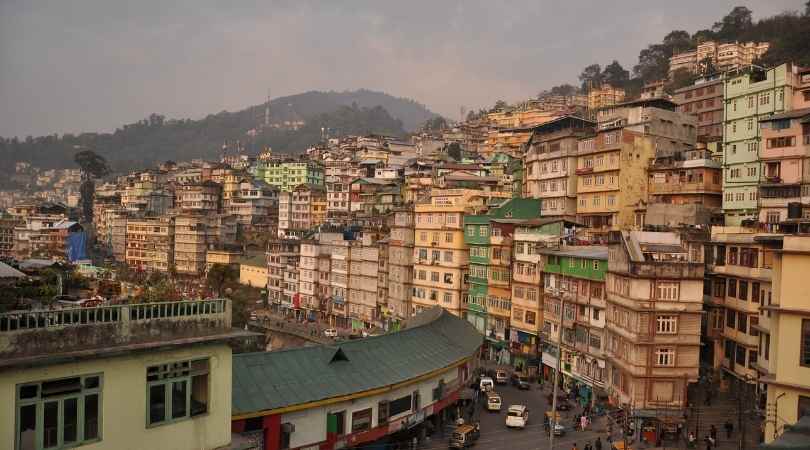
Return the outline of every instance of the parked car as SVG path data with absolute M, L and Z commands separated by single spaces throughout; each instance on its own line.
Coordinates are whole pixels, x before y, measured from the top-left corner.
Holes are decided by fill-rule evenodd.
M 517 384 L 517 388 L 521 390 L 530 390 L 531 386 L 528 380 L 528 378 L 522 376 L 518 378 Z
M 494 389 L 494 384 L 495 386 L 493 379 L 489 377 L 481 377 L 479 384 L 480 390 L 486 392 Z
M 560 423 L 560 417 L 559 413 L 554 414 L 554 419 L 552 419 L 552 415 L 551 411 L 547 411 L 545 415 L 544 420 L 544 429 L 548 430 L 553 423 L 555 437 L 556 436 L 563 436 L 566 431 L 565 427 Z
M 508 380 L 508 376 L 505 370 L 497 370 L 495 374 L 495 380 L 496 384 L 507 384 Z
M 527 377 L 521 372 L 514 372 L 510 377 L 510 383 L 519 389 L 524 390 L 530 390 L 530 384 Z
M 486 407 L 488 411 L 501 411 L 502 401 L 500 395 L 493 391 L 489 391 L 487 394 L 487 402 Z
M 333 328 L 328 328 L 323 331 L 324 336 L 327 337 L 332 338 L 336 338 L 338 335 L 337 329 Z
M 469 424 L 464 424 L 456 427 L 451 436 L 449 442 L 449 448 L 456 449 L 466 448 L 474 445 L 480 436 L 480 428 L 478 423 L 473 425 Z
M 506 419 L 506 426 L 510 428 L 525 428 L 528 421 L 528 408 L 524 405 L 513 405 L 508 408 Z

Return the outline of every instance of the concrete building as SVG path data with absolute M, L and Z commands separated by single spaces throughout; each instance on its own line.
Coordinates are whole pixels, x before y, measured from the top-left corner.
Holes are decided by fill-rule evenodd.
M 711 242 L 707 255 L 709 259 L 706 263 L 708 271 L 707 282 L 712 291 L 707 296 L 707 318 L 706 335 L 711 344 L 703 358 L 714 367 L 722 370 L 723 378 L 732 377 L 754 385 L 758 378 L 758 363 L 761 341 L 769 342 L 769 336 L 759 336 L 762 328 L 759 321 L 767 318 L 760 306 L 772 304 L 772 284 L 774 260 L 783 239 L 782 235 L 759 233 L 752 229 L 726 226 L 728 227 L 712 227 Z
M 541 216 L 559 216 L 572 218 L 576 216 L 577 180 L 577 146 L 580 139 L 594 134 L 595 123 L 573 116 L 566 116 L 536 127 L 528 144 L 528 148 L 523 157 L 523 196 L 541 199 Z
M 243 255 L 242 247 L 238 245 L 211 245 L 206 252 L 206 273 L 215 264 L 230 266 L 236 269 L 239 269 L 239 262 Z M 265 280 L 264 284 L 266 285 L 267 281 Z
M 161 217 L 159 218 L 129 219 L 126 224 L 126 262 L 132 269 L 147 271 L 169 272 L 174 266 L 174 217 Z
M 34 258 L 50 259 L 64 261 L 74 261 L 84 255 L 71 255 L 71 247 L 68 239 L 74 234 L 83 232 L 82 226 L 60 214 L 39 214 L 26 216 L 14 228 L 14 245 L 13 249 L 14 257 L 19 260 Z M 84 254 L 84 248 L 80 252 Z
M 378 288 L 380 251 L 379 246 L 376 242 L 382 237 L 380 234 L 363 230 L 357 240 L 349 241 L 348 275 L 347 304 L 352 329 L 364 330 L 381 324 L 381 316 L 380 303 L 384 303 L 385 299 L 378 300 Z
M 698 380 L 704 269 L 702 242 L 689 239 L 670 232 L 617 231 L 609 233 L 608 272 L 605 285 L 607 292 L 606 340 L 605 349 L 608 361 L 606 386 L 613 401 L 628 408 L 642 421 L 641 427 L 650 426 L 670 426 L 683 421 L 683 410 L 688 405 L 687 386 Z
M 685 225 L 707 225 L 715 223 L 722 223 L 722 171 L 721 164 L 715 161 L 708 150 L 693 149 L 655 158 L 648 169 L 648 191 L 649 201 L 646 212 L 645 224 L 654 226 L 681 227 Z
M 612 86 L 608 84 L 604 84 L 598 87 L 592 87 L 588 92 L 588 110 L 595 116 L 596 111 L 600 110 L 600 109 L 624 102 L 626 96 L 624 89 Z
M 224 299 L 213 300 L 121 305 L 18 312 L 0 315 L 0 338 L 4 343 L 0 355 L 0 446 L 6 449 L 69 448 L 75 446 L 112 450 L 142 448 L 163 449 L 194 448 L 212 450 L 226 447 L 231 443 L 232 388 L 232 352 L 228 342 L 249 338 L 253 333 L 231 329 L 231 303 Z
M 239 184 L 237 195 L 232 195 L 225 203 L 225 210 L 230 214 L 236 216 L 239 224 L 243 231 L 252 232 L 269 232 L 273 228 L 277 227 L 279 199 L 279 189 L 260 180 L 243 179 Z
M 18 219 L 17 219 L 12 216 L 4 216 L 0 216 L 0 259 L 12 258 L 14 254 L 14 229 L 19 223 Z
M 340 158 L 328 159 L 324 161 L 325 169 L 325 183 L 327 194 L 327 220 L 331 222 L 344 222 L 348 220 L 350 208 L 350 199 L 349 186 L 352 181 L 361 175 L 359 166 L 349 156 Z
M 560 378 L 564 386 L 569 386 L 584 395 L 587 401 L 595 403 L 598 393 L 593 391 L 604 392 L 607 381 L 607 360 L 605 354 L 607 339 L 605 328 L 607 313 L 607 297 L 605 283 L 608 266 L 608 249 L 604 246 L 559 246 L 558 242 L 551 246 L 535 248 L 537 254 L 541 255 L 543 298 L 543 334 L 549 338 L 543 346 L 543 375 L 548 380 L 552 380 L 557 367 L 561 369 Z
M 704 41 L 693 50 L 674 54 L 670 57 L 669 72 L 671 78 L 675 72 L 682 69 L 694 74 L 709 74 L 717 72 L 722 72 L 751 65 L 766 53 L 770 46 L 768 42 L 747 42 L 743 43 L 737 42 L 720 43 L 715 41 Z
M 178 210 L 185 213 L 195 213 L 200 214 L 217 213 L 222 210 L 222 185 L 212 181 L 203 181 L 205 182 L 194 184 L 186 184 L 180 185 L 175 188 L 175 205 Z
M 738 225 L 759 220 L 759 184 L 768 182 L 763 171 L 761 156 L 765 154 L 766 146 L 762 139 L 762 130 L 758 122 L 774 114 L 780 114 L 794 109 L 794 94 L 798 81 L 798 70 L 794 65 L 787 63 L 764 71 L 754 68 L 734 74 L 727 74 L 725 81 L 725 126 L 723 148 L 724 153 L 723 206 L 726 225 Z M 772 158 L 774 154 L 783 151 L 775 149 L 767 154 Z
M 802 417 L 810 416 L 810 314 L 808 308 L 805 279 L 810 268 L 810 239 L 804 236 L 785 236 L 782 249 L 774 254 L 773 277 L 773 300 L 762 307 L 765 311 L 761 325 L 763 329 L 760 343 L 764 351 L 760 353 L 760 365 L 765 369 L 760 379 L 767 387 L 767 395 L 765 425 L 765 443 L 771 442 Z
M 694 148 L 696 134 L 694 117 L 676 111 L 676 104 L 664 99 L 645 99 L 620 104 L 599 110 L 596 137 L 585 138 L 579 141 L 577 167 L 578 180 L 577 191 L 577 221 L 585 225 L 591 237 L 603 238 L 607 231 L 643 227 L 648 197 L 647 169 L 650 162 L 657 156 L 672 154 L 678 151 Z
M 540 217 L 540 199 L 509 199 L 499 206 L 491 208 L 485 215 L 464 215 L 464 244 L 468 247 L 469 257 L 468 288 L 465 293 L 467 298 L 466 317 L 478 329 L 497 345 L 506 346 L 510 336 L 510 324 L 512 315 L 511 300 L 513 295 L 511 282 L 512 270 L 512 250 L 515 227 L 525 221 Z
M 388 245 L 388 290 L 387 307 L 393 316 L 402 319 L 410 317 L 412 313 L 411 300 L 413 284 L 414 236 L 414 214 L 412 205 L 394 208 L 389 226 L 390 231 Z
M 810 96 L 808 101 L 800 103 L 794 102 L 794 107 L 800 108 L 787 112 L 773 115 L 760 120 L 763 147 L 761 151 L 762 168 L 764 181 L 759 185 L 759 212 L 758 221 L 772 231 L 785 229 L 798 231 L 800 223 L 806 228 L 810 221 L 810 207 L 804 206 L 810 202 Z M 806 83 L 810 93 L 810 77 Z
M 268 292 L 268 300 L 272 310 L 292 315 L 294 307 L 293 302 L 294 298 L 298 292 L 298 267 L 300 255 L 300 240 L 276 238 L 269 241 L 267 250 L 268 278 L 267 286 Z
M 256 171 L 256 178 L 278 187 L 282 191 L 290 192 L 296 187 L 302 184 L 314 184 L 323 185 L 324 181 L 324 171 L 322 166 L 318 162 L 302 160 L 300 161 L 292 160 L 272 160 L 268 161 L 259 161 Z
M 279 196 L 279 216 L 278 233 L 280 237 L 299 238 L 303 236 L 312 229 L 325 222 L 327 210 L 326 190 L 322 185 L 302 184 L 289 191 L 282 191 Z
M 678 110 L 683 113 L 695 115 L 697 121 L 697 142 L 709 150 L 718 162 L 722 162 L 722 147 L 724 124 L 724 83 L 721 76 L 716 75 L 697 80 L 693 85 L 682 88 L 676 91 L 673 96 L 673 100 L 679 105 Z
M 401 188 L 396 180 L 373 178 L 357 178 L 351 182 L 349 186 L 350 200 L 350 211 L 353 216 L 364 216 L 366 217 L 377 216 L 387 213 L 396 205 L 401 203 Z
M 205 274 L 207 267 L 207 253 L 208 247 L 235 243 L 237 231 L 236 216 L 210 213 L 206 215 L 192 215 L 182 214 L 174 217 L 174 266 L 177 274 L 198 277 Z

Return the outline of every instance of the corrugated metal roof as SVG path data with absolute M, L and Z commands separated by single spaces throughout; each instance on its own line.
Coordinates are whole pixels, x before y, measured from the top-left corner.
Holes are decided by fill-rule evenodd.
M 437 307 L 418 315 L 408 328 L 395 333 L 359 340 L 340 342 L 333 346 L 314 346 L 281 351 L 239 354 L 233 356 L 233 415 L 264 411 L 338 397 L 404 382 L 435 370 L 443 368 L 472 355 L 481 344 L 484 337 L 469 323 Z
M 23 278 L 27 276 L 20 271 L 12 267 L 5 263 L 0 262 L 0 278 Z

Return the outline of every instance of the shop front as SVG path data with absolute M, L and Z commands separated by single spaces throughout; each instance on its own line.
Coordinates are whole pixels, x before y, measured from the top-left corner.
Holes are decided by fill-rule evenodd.
M 539 337 L 535 334 L 512 328 L 509 337 L 510 351 L 512 358 L 512 363 L 516 371 L 523 372 L 530 377 L 538 375 L 540 368 L 540 362 L 538 356 Z

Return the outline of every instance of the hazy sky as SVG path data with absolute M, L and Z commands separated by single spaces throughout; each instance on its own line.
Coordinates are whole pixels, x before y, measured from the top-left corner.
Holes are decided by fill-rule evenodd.
M 575 83 L 582 67 L 594 62 L 605 64 L 616 58 L 630 70 L 643 46 L 658 41 L 671 29 L 695 30 L 709 27 L 738 3 L 752 8 L 756 17 L 803 8 L 804 0 L 690 0 L 668 1 L 661 0 L 393 1 L 245 1 L 0 0 L 0 136 L 90 131 L 108 131 L 156 112 L 171 117 L 200 117 L 223 110 L 235 110 L 264 101 L 269 87 L 273 97 L 313 90 L 369 88 L 416 99 L 439 113 L 457 118 L 460 106 L 484 107 L 501 98 L 511 102 L 535 95 L 540 90 L 565 82 Z

